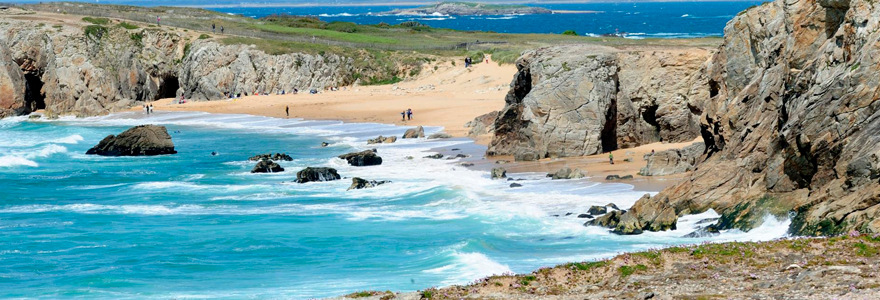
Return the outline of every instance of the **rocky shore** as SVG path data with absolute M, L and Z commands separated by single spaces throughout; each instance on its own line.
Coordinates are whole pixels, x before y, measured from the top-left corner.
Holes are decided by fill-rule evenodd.
M 877 275 L 877 268 L 880 263 L 880 237 L 853 234 L 830 238 L 807 238 L 761 242 L 734 242 L 673 247 L 665 249 L 623 254 L 610 259 L 588 262 L 571 263 L 540 269 L 529 274 L 493 276 L 477 280 L 469 285 L 430 289 L 409 293 L 363 291 L 334 299 L 526 299 L 792 299 L 877 299 L 880 295 L 880 279 Z

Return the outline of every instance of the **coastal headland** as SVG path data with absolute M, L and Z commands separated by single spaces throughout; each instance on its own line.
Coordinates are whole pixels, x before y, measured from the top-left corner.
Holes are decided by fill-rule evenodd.
M 278 117 L 290 117 L 444 127 L 454 137 L 468 136 L 485 145 L 487 159 L 475 168 L 492 169 L 494 175 L 509 170 L 553 173 L 564 166 L 619 181 L 622 176 L 668 178 L 659 194 L 646 194 L 631 207 L 602 214 L 584 226 L 600 226 L 620 235 L 654 234 L 675 229 L 681 218 L 713 210 L 719 217 L 701 221 L 695 235 L 713 235 L 719 232 L 749 232 L 765 223 L 785 220 L 791 236 L 823 236 L 756 243 L 738 242 L 686 246 L 621 255 L 607 260 L 572 263 L 520 275 L 494 276 L 465 285 L 407 293 L 361 292 L 345 298 L 390 299 L 575 299 L 592 298 L 651 299 L 772 298 L 795 299 L 876 299 L 880 290 L 876 275 L 880 214 L 880 99 L 877 95 L 878 45 L 880 18 L 870 0 L 785 2 L 777 0 L 745 10 L 726 25 L 724 39 L 636 40 L 558 35 L 516 35 L 436 29 L 417 23 L 361 25 L 293 16 L 272 16 L 258 20 L 188 8 L 151 8 L 55 3 L 6 8 L 0 30 L 0 86 L 0 118 L 38 112 L 49 118 L 67 115 L 91 116 L 131 110 L 150 103 L 157 109 L 251 114 Z M 400 112 L 413 109 L 414 121 L 403 121 Z M 464 56 L 479 63 L 470 68 L 462 66 Z

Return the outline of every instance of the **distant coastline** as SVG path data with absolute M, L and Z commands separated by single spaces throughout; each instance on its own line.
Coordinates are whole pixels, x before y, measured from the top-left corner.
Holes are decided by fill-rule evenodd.
M 370 7 L 393 6 L 413 6 L 413 7 L 439 3 L 440 1 L 406 1 L 402 2 L 380 2 L 358 3 L 246 3 L 224 4 L 198 5 L 167 5 L 171 7 L 181 7 L 204 8 L 208 9 L 213 8 L 261 8 L 284 7 Z M 610 3 L 616 1 L 546 1 L 539 4 L 585 4 Z M 730 1 L 720 0 L 696 0 L 692 1 L 635 1 L 626 3 L 645 3 L 668 2 L 751 2 L 746 0 L 734 0 Z M 506 1 L 502 2 L 485 2 L 492 4 L 510 4 L 535 5 L 534 1 Z M 602 13 L 600 12 L 587 11 L 571 12 L 561 11 L 558 13 Z

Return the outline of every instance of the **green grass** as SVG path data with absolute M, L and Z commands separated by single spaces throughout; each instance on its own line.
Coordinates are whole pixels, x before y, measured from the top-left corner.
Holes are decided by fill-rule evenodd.
M 83 20 L 83 21 L 97 25 L 106 25 L 110 23 L 110 21 L 108 18 L 90 17 L 85 17 L 81 19 Z
M 563 32 L 562 35 L 577 36 L 579 35 L 573 30 L 567 30 Z
M 255 24 L 251 27 L 264 31 L 277 33 L 292 34 L 304 36 L 311 36 L 331 39 L 348 42 L 362 43 L 385 44 L 397 44 L 399 41 L 395 39 L 391 38 L 353 33 L 349 33 L 330 30 L 310 28 L 299 28 L 287 27 L 282 25 L 268 24 Z
M 117 25 L 128 30 L 134 30 L 139 28 L 139 26 L 125 22 L 122 22 Z
M 639 264 L 635 266 L 630 266 L 626 265 L 622 266 L 619 267 L 618 270 L 622 278 L 623 277 L 627 277 L 633 274 L 638 271 L 645 271 L 647 270 L 647 266 L 640 264 Z
M 571 263 L 570 265 L 571 267 L 579 270 L 586 271 L 596 268 L 599 268 L 607 265 L 607 261 L 595 261 L 593 262 L 589 262 Z
M 140 33 L 133 33 L 131 34 L 130 35 L 130 39 L 136 43 L 138 45 L 143 45 L 142 39 L 143 41 L 143 35 Z
M 104 27 L 99 25 L 89 25 L 84 28 L 84 32 L 87 37 L 93 37 L 100 40 L 107 31 L 108 30 Z
M 868 257 L 873 257 L 877 255 L 878 253 L 878 249 L 862 242 L 860 242 L 853 245 L 856 249 L 856 253 L 861 256 Z
M 526 275 L 521 278 L 520 283 L 521 285 L 526 286 L 530 284 L 533 281 L 537 280 L 537 277 L 533 275 Z
M 210 35 L 206 34 L 201 34 L 198 38 L 198 39 L 202 39 L 202 40 L 206 39 L 210 39 L 211 37 Z

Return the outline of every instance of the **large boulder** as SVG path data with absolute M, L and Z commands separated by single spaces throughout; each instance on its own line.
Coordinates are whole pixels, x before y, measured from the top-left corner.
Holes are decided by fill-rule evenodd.
M 586 177 L 581 170 L 577 169 L 572 170 L 572 169 L 568 167 L 564 167 L 559 170 L 553 174 L 548 174 L 553 180 L 566 179 L 578 179 Z
M 428 136 L 428 139 L 448 139 L 454 137 L 450 135 L 445 133 L 435 133 Z
M 465 127 L 470 129 L 467 136 L 474 137 L 486 134 L 492 134 L 494 131 L 494 125 L 495 121 L 499 114 L 499 111 L 494 111 L 477 117 L 473 120 L 465 124 Z
M 376 138 L 372 139 L 368 139 L 367 143 L 370 144 L 390 143 L 392 143 L 396 142 L 397 138 L 396 136 L 392 136 L 386 137 L 380 135 Z
M 493 168 L 491 171 L 491 179 L 502 179 L 507 177 L 506 175 L 507 171 L 503 168 L 499 168 Z
M 259 154 L 251 157 L 247 160 L 252 161 L 270 160 L 277 161 L 292 161 L 293 159 L 289 155 L 282 153 L 275 153 L 273 156 L 270 152 L 266 154 Z
M 647 165 L 640 170 L 639 174 L 643 176 L 657 176 L 677 174 L 693 171 L 699 160 L 705 151 L 705 143 L 701 142 L 697 142 L 681 149 L 672 149 L 644 155 L 644 159 L 647 161 Z
M 297 171 L 297 176 L 296 183 L 319 182 L 338 180 L 342 178 L 335 169 L 331 168 L 321 167 L 316 168 L 308 167 L 298 172 Z
M 424 138 L 425 136 L 424 129 L 421 125 L 417 127 L 406 130 L 403 136 L 404 139 L 419 138 Z
M 11 53 L 4 42 L 0 41 L 0 59 L 3 63 L 0 67 L 0 118 L 22 114 L 30 111 L 30 107 L 27 107 L 25 100 L 26 90 L 27 92 L 24 75 L 18 65 L 13 61 Z
M 386 183 L 390 183 L 390 181 L 382 181 L 366 180 L 361 178 L 355 177 L 353 178 L 352 179 L 352 184 L 348 189 L 348 190 L 357 189 L 361 189 L 372 188 Z
M 251 171 L 251 173 L 274 173 L 283 172 L 284 170 L 280 165 L 273 161 L 268 159 L 264 159 L 259 161 Z
M 171 137 L 164 126 L 150 125 L 140 125 L 129 129 L 118 135 L 110 135 L 101 140 L 98 144 L 87 151 L 86 154 L 92 155 L 113 156 L 146 156 L 170 154 L 176 154 Z
M 382 158 L 376 154 L 373 150 L 364 150 L 366 151 L 356 152 L 350 153 L 338 156 L 338 158 L 345 160 L 352 166 L 365 166 L 382 165 Z

